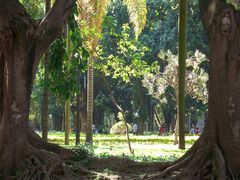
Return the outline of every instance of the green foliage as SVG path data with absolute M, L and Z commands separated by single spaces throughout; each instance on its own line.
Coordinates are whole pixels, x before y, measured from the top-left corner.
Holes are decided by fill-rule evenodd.
M 103 35 L 101 42 L 103 61 L 99 61 L 98 63 L 103 64 L 103 67 L 98 67 L 108 75 L 108 80 L 111 85 L 112 90 L 120 105 L 129 111 L 130 116 L 129 120 L 131 121 L 135 112 L 140 110 L 139 104 L 131 97 L 134 97 L 134 81 L 137 79 L 142 79 L 140 73 L 134 78 L 132 71 L 138 68 L 140 72 L 144 72 L 146 69 L 130 66 L 133 58 L 128 47 L 124 49 L 125 46 L 122 46 L 123 52 L 125 51 L 126 56 L 119 53 L 119 43 L 121 37 L 123 42 L 127 39 L 122 38 L 123 30 L 122 26 L 128 22 L 127 10 L 126 6 L 123 6 L 121 0 L 114 0 L 110 7 L 104 22 Z M 166 64 L 158 56 L 160 50 L 166 51 L 170 50 L 173 54 L 177 54 L 178 44 L 177 46 L 178 32 L 178 8 L 179 0 L 147 0 L 147 12 L 148 10 L 146 25 L 143 31 L 139 36 L 138 41 L 141 45 L 148 48 L 140 59 L 150 67 L 152 63 L 157 60 L 162 72 Z M 187 51 L 191 57 L 198 48 L 202 52 L 207 53 L 207 37 L 205 36 L 201 21 L 200 20 L 200 14 L 197 0 L 188 1 L 188 44 Z M 165 91 L 166 97 L 163 110 L 164 112 L 164 116 L 168 119 L 174 119 L 176 110 L 175 107 L 175 103 L 172 99 L 173 96 L 175 99 L 175 92 L 169 89 Z M 134 34 L 132 28 L 127 33 L 129 37 L 127 41 L 134 39 Z M 150 112 L 149 111 L 150 107 L 146 109 L 147 118 L 141 118 L 146 120 L 149 116 Z M 149 107 L 149 99 L 146 98 L 145 105 Z M 126 98 L 121 94 L 129 94 Z M 160 102 L 155 100 L 154 100 L 154 105 Z M 204 64 L 206 70 L 207 63 Z M 129 85 L 124 85 L 126 81 Z M 132 52 L 136 54 L 139 52 Z M 135 108 L 132 107 L 136 104 Z M 151 98 L 152 101 L 155 98 Z
M 179 5 L 178 7 L 179 1 L 177 0 L 147 0 L 147 6 L 148 12 L 146 25 L 144 30 L 141 34 L 139 38 L 140 41 L 152 50 L 146 54 L 144 58 L 149 62 L 155 61 L 158 57 L 157 56 L 160 50 L 166 51 L 169 50 L 174 54 L 177 54 L 178 44 L 178 16 L 179 10 L 178 12 Z M 188 36 L 187 39 L 188 43 L 187 48 L 187 52 L 192 52 L 193 54 L 197 48 L 202 52 L 206 54 L 208 49 L 207 44 L 207 38 L 203 29 L 202 22 L 201 24 L 198 2 L 197 0 L 188 1 L 188 19 L 187 32 Z
M 79 77 L 77 77 L 77 68 L 79 68 L 83 73 L 86 69 L 87 65 L 87 60 L 89 56 L 87 51 L 81 46 L 81 37 L 79 29 L 72 23 L 68 33 L 71 43 L 70 55 L 67 49 L 67 39 L 63 37 L 58 38 L 55 42 L 51 45 L 49 53 L 49 78 L 47 82 L 44 82 L 44 71 L 43 67 L 40 67 L 40 82 L 42 86 L 47 86 L 51 92 L 60 98 L 64 99 L 68 99 L 72 95 L 79 90 L 78 86 L 77 81 Z
M 126 131 L 126 126 L 123 120 L 120 120 L 120 121 L 114 124 L 110 130 L 110 134 L 126 134 L 127 129 Z M 131 125 L 129 124 L 127 124 L 128 126 L 129 131 L 133 130 L 132 129 Z
M 69 95 L 73 93 L 76 88 L 77 81 L 76 72 L 76 68 L 74 67 L 77 63 L 78 60 L 74 59 L 70 60 L 70 62 L 67 62 L 68 60 L 65 47 L 66 43 L 64 39 L 60 38 L 52 45 L 50 49 L 49 64 L 49 81 L 45 82 L 51 91 L 58 96 L 63 98 L 64 99 L 68 99 Z
M 45 0 L 20 0 L 20 1 L 24 6 L 27 10 L 28 12 L 33 18 L 38 19 L 44 16 L 45 6 Z
M 129 155 L 123 154 L 116 157 L 131 159 L 130 160 L 141 162 L 163 162 L 174 161 L 178 159 L 179 157 L 174 154 L 170 155 L 156 157 L 143 155 L 138 156 L 134 155 Z M 99 156 L 99 157 L 104 158 L 112 157 L 112 155 L 108 153 L 101 153 Z
M 150 72 L 154 69 L 156 68 L 156 63 L 153 64 L 149 66 L 146 62 L 141 59 L 144 55 L 146 51 L 149 51 L 149 49 L 134 38 L 131 38 L 130 33 L 130 28 L 127 23 L 122 26 L 122 31 L 120 35 L 115 35 L 118 40 L 117 45 L 117 49 L 116 53 L 108 55 L 104 50 L 103 48 L 102 56 L 102 60 L 95 66 L 99 69 L 107 76 L 110 76 L 115 79 L 121 78 L 124 82 L 130 82 L 131 78 L 136 77 L 141 77 L 145 74 Z
M 73 153 L 73 155 L 72 160 L 77 161 L 84 160 L 90 158 L 94 156 L 94 149 L 92 145 L 78 145 L 71 149 Z
M 49 62 L 48 65 L 49 77 L 46 82 L 44 78 L 45 74 L 45 68 L 43 67 L 43 63 L 40 63 L 36 77 L 32 95 L 30 111 L 30 119 L 35 120 L 40 120 L 40 107 L 42 96 L 41 92 L 43 88 L 47 88 L 50 92 L 49 112 L 54 120 L 54 123 L 60 123 L 63 111 L 63 102 L 70 97 L 73 97 L 74 95 L 79 89 L 77 82 L 78 78 L 77 73 L 77 69 L 83 73 L 86 69 L 87 59 L 89 55 L 87 51 L 82 47 L 81 35 L 78 27 L 74 19 L 73 14 L 76 12 L 74 11 L 69 19 L 68 24 L 68 31 L 60 37 L 55 41 L 54 41 L 49 49 L 49 54 L 48 58 Z M 71 40 L 70 41 L 70 46 L 68 49 L 67 43 L 67 39 Z

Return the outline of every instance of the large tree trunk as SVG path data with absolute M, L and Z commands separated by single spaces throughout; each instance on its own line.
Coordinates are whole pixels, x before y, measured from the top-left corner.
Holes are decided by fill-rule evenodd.
M 240 161 L 239 157 L 240 145 L 240 80 L 239 72 L 240 68 L 240 36 L 239 13 L 235 11 L 233 7 L 229 5 L 219 3 L 216 7 L 216 12 L 210 25 L 206 24 L 210 23 L 208 18 L 207 20 L 203 14 L 205 26 L 208 33 L 210 44 L 210 58 L 209 81 L 209 112 L 208 117 L 209 121 L 207 123 L 206 133 L 213 137 L 221 150 L 224 157 L 226 166 L 235 175 L 240 175 Z
M 48 139 L 48 134 L 49 126 L 48 128 L 49 120 L 48 116 L 49 106 L 49 92 L 47 87 L 44 87 L 43 91 L 43 95 L 42 112 L 41 122 L 42 128 L 42 136 L 43 140 L 47 141 Z M 45 71 L 44 76 L 44 80 L 45 84 L 47 82 L 49 78 L 48 63 L 49 54 L 48 51 L 45 53 L 44 64 L 44 69 Z M 45 3 L 46 9 L 45 7 L 46 15 L 50 9 L 51 3 L 51 1 L 50 0 L 46 0 Z
M 162 178 L 171 175 L 178 171 L 177 179 L 201 179 L 212 179 L 225 180 L 240 179 L 240 158 L 239 154 L 240 150 L 240 76 L 240 26 L 239 22 L 240 16 L 233 6 L 219 1 L 200 0 L 200 5 L 203 22 L 210 42 L 209 81 L 209 105 L 208 118 L 206 122 L 205 130 L 199 139 L 188 152 L 171 166 L 164 171 L 157 175 L 154 175 L 150 178 Z
M 49 178 L 57 169 L 47 173 L 52 163 L 56 164 L 60 158 L 56 154 L 66 155 L 66 151 L 57 146 L 46 143 L 28 127 L 28 121 L 30 100 L 33 82 L 40 57 L 46 50 L 50 44 L 61 32 L 63 24 L 70 12 L 73 1 L 69 0 L 57 0 L 54 5 L 50 13 L 39 23 L 32 20 L 23 7 L 17 0 L 9 0 L 7 1 L 0 1 L 0 88 L 0 145 L 0 174 L 2 174 L 4 179 L 13 174 L 18 170 L 24 169 L 29 166 L 38 164 L 38 167 L 43 166 L 47 168 L 45 172 L 46 178 Z M 35 169 L 41 173 L 32 175 L 38 178 L 44 174 L 43 168 Z M 26 169 L 26 174 L 23 173 L 22 179 L 28 174 L 27 178 L 31 177 L 29 173 L 30 169 Z M 50 151 L 55 153 L 50 153 Z

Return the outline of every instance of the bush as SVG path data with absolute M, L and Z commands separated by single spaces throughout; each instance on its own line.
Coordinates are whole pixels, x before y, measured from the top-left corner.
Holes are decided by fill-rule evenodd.
M 75 146 L 72 150 L 73 154 L 73 160 L 78 161 L 86 159 L 94 156 L 94 150 L 92 145 L 77 145 L 79 146 Z
M 110 134 L 126 134 L 127 131 L 126 128 L 124 121 L 120 121 L 116 123 L 115 123 L 110 130 Z M 132 131 L 132 128 L 130 124 L 126 124 L 128 125 L 129 132 Z

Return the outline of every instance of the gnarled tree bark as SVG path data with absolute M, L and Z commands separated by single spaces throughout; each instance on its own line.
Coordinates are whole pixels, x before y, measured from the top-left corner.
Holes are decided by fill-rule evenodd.
M 25 9 L 18 0 L 10 0 L 6 1 L 0 1 L 0 145 L 0 173 L 4 180 L 9 176 L 14 174 L 17 170 L 21 170 L 26 168 L 27 164 L 38 164 L 38 168 L 35 168 L 36 172 L 32 174 L 32 177 L 39 178 L 49 178 L 56 169 L 50 165 L 53 163 L 57 163 L 59 159 L 58 154 L 63 157 L 71 154 L 69 152 L 57 146 L 43 142 L 40 137 L 30 130 L 28 123 L 28 119 L 30 102 L 32 87 L 37 68 L 41 57 L 53 40 L 60 35 L 64 24 L 70 13 L 74 0 L 56 0 L 53 7 L 45 17 L 39 22 L 32 19 L 27 13 Z M 27 178 L 24 174 L 21 178 Z
M 228 4 L 224 1 L 216 0 L 200 0 L 200 7 L 203 23 L 210 43 L 209 70 L 209 106 L 208 117 L 204 131 L 200 138 L 186 154 L 162 172 L 148 177 L 147 179 L 156 179 L 170 177 L 177 179 L 200 179 L 198 180 L 206 179 L 231 180 L 240 178 L 240 158 L 239 154 L 240 148 L 240 66 L 240 14 L 232 5 Z

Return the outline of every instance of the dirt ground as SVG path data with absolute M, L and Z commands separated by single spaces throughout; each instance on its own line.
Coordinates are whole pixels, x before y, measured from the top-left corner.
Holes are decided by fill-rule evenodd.
M 171 162 L 155 162 L 149 163 L 137 162 L 124 158 L 112 157 L 108 157 L 110 158 L 99 159 L 101 158 L 94 158 L 87 160 L 87 161 L 76 164 L 76 172 L 79 166 L 83 169 L 79 172 L 81 176 L 81 179 L 101 179 L 106 180 L 104 179 L 113 180 L 136 180 L 155 179 L 153 175 L 160 173 L 160 172 L 171 164 Z

